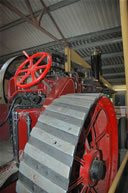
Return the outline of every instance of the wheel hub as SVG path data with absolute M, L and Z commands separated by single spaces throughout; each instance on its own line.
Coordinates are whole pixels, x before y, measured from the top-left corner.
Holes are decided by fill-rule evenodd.
M 83 178 L 83 183 L 86 184 L 88 183 L 89 184 L 92 186 L 97 182 L 105 177 L 106 170 L 105 169 L 105 165 L 103 161 L 101 159 L 100 151 L 96 150 L 91 150 L 93 151 L 87 152 L 86 153 L 83 157 L 83 158 L 85 161 L 82 165 L 80 169 L 80 176 L 84 177 Z
M 90 171 L 90 177 L 92 181 L 98 181 L 102 179 L 104 179 L 106 172 L 106 168 L 104 162 L 101 160 L 93 160 Z

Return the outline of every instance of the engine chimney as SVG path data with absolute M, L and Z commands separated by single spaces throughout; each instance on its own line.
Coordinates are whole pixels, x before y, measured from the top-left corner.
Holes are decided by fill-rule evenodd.
M 99 80 L 99 76 L 101 73 L 101 51 L 97 50 L 93 49 L 95 50 L 93 50 L 90 52 L 91 58 L 91 62 L 92 74 L 95 79 Z

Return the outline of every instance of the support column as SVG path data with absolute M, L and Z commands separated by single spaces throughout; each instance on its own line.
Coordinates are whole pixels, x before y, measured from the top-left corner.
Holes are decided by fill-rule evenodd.
M 125 71 L 126 87 L 126 103 L 128 107 L 128 0 L 120 0 L 120 6 L 121 22 L 122 32 L 123 44 L 124 60 L 125 67 Z
M 69 47 L 65 47 L 65 54 L 67 57 L 67 59 L 65 63 L 65 72 L 71 72 L 71 51 Z

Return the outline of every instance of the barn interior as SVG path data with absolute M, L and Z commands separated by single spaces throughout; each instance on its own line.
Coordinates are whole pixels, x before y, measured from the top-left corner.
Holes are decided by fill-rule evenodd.
M 128 93 L 128 0 L 0 0 L 0 193 L 28 193 L 32 192 L 55 193 L 124 193 L 128 192 Z

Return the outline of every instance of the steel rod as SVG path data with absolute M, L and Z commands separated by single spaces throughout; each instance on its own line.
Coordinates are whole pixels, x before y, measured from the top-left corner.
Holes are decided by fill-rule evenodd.
M 27 6 L 31 16 L 31 18 L 33 21 L 34 23 L 36 20 L 34 16 L 32 8 L 30 3 L 29 0 L 25 0 L 25 2 Z
M 46 9 L 44 7 L 37 18 L 37 21 L 40 26 L 40 22 L 42 18 L 46 11 Z

